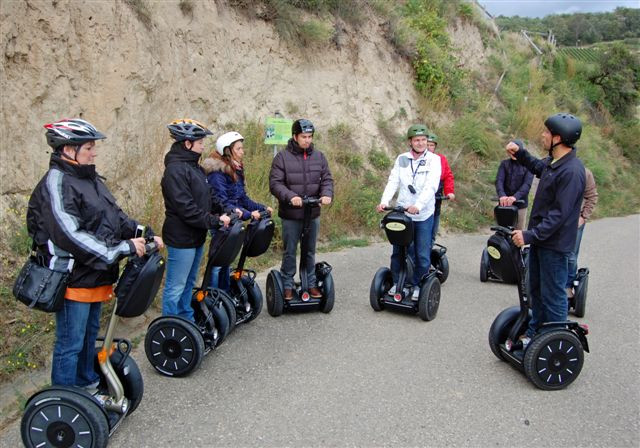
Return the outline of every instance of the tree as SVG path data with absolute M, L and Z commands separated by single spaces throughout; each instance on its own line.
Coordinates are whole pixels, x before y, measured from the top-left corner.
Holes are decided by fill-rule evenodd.
M 602 89 L 605 103 L 612 114 L 624 118 L 633 117 L 640 97 L 640 61 L 637 55 L 633 54 L 623 44 L 617 43 L 611 49 L 602 55 L 597 73 L 590 77 L 589 81 Z

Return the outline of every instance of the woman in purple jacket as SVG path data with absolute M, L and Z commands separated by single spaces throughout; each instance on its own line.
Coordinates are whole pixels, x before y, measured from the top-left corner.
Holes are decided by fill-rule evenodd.
M 233 131 L 221 135 L 216 142 L 216 152 L 203 161 L 202 165 L 207 177 L 207 181 L 212 189 L 214 195 L 223 205 L 225 209 L 233 209 L 242 214 L 241 219 L 246 220 L 250 218 L 259 219 L 261 211 L 267 210 L 271 213 L 272 209 L 251 199 L 246 192 L 243 165 L 244 150 L 243 141 L 243 136 L 237 132 Z M 228 266 L 213 268 L 211 286 L 217 288 L 228 290 L 230 270 Z

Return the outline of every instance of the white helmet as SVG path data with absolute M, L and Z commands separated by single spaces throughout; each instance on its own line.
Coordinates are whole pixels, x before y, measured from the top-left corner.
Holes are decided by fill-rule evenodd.
M 216 144 L 216 149 L 218 153 L 222 156 L 224 155 L 224 148 L 229 147 L 235 142 L 240 140 L 244 140 L 244 137 L 237 132 L 233 131 L 232 132 L 228 132 L 222 135 L 217 139 Z

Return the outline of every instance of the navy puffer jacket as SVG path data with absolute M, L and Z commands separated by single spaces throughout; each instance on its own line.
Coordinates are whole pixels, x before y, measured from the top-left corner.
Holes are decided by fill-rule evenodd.
M 207 181 L 212 189 L 214 194 L 226 209 L 233 209 L 237 208 L 241 210 L 243 214 L 242 219 L 249 219 L 252 211 L 262 211 L 266 209 L 265 205 L 255 202 L 247 195 L 245 186 L 244 171 L 241 169 L 235 169 L 236 179 L 234 182 L 230 170 L 233 169 L 221 159 L 215 156 L 206 159 L 202 162 L 202 166 L 207 176 Z

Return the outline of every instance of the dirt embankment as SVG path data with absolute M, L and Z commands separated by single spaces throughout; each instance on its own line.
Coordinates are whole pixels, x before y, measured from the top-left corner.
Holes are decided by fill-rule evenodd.
M 183 15 L 177 1 L 152 2 L 147 26 L 130 6 L 121 1 L 99 2 L 10 0 L 3 2 L 0 13 L 2 24 L 0 43 L 3 53 L 1 130 L 0 207 L 5 208 L 11 196 L 29 193 L 49 163 L 41 125 L 57 118 L 83 116 L 108 135 L 98 160 L 98 170 L 107 177 L 117 196 L 136 202 L 134 187 L 141 177 L 150 182 L 159 179 L 158 162 L 169 143 L 165 126 L 170 120 L 181 117 L 194 117 L 209 125 L 217 133 L 223 131 L 225 123 L 243 120 L 261 120 L 277 111 L 287 115 L 308 116 L 322 129 L 339 122 L 350 123 L 366 148 L 377 134 L 376 120 L 381 116 L 389 118 L 403 108 L 411 115 L 417 102 L 410 65 L 397 57 L 382 35 L 381 22 L 372 18 L 356 30 L 346 27 L 339 45 L 303 51 L 291 48 L 281 41 L 270 23 L 242 16 L 221 2 L 195 2 L 193 15 Z

